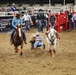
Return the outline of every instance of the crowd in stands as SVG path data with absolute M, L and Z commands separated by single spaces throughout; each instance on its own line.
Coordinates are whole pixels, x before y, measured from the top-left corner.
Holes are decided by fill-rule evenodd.
M 16 11 L 17 10 L 14 2 L 11 6 L 8 2 L 4 8 L 4 11 L 7 12 L 12 11 Z
M 32 24 L 31 26 L 37 27 L 38 32 L 43 32 L 43 28 L 46 27 L 46 32 L 48 30 L 50 26 L 54 28 L 56 28 L 56 24 L 55 26 L 56 23 L 57 17 L 50 9 L 46 11 L 48 12 L 44 13 L 44 11 L 45 10 L 39 9 L 36 15 L 34 15 L 34 9 L 33 12 L 31 10 L 31 16 L 30 16 L 28 11 L 27 10 L 24 12 L 23 13 L 22 18 L 26 26 L 26 31 L 30 31 L 30 24 Z M 67 13 L 67 16 L 69 24 L 69 29 L 73 30 L 76 26 L 76 11 L 74 11 L 74 14 L 72 9 L 70 6 L 69 11 L 67 8 L 64 12 L 64 10 L 62 10 L 61 9 L 60 14 L 63 14 L 65 11 Z M 13 12 L 17 11 L 17 9 L 15 4 L 14 2 L 11 6 L 9 3 L 7 3 L 5 8 L 4 9 L 5 12 L 13 11 Z M 31 0 L 29 1 L 31 2 L 33 3 L 32 4 L 36 4 L 36 0 L 35 0 L 32 2 L 33 1 Z M 42 1 L 42 0 L 40 0 L 41 2 L 39 3 L 43 4 Z M 22 14 L 22 13 L 21 12 L 21 14 Z M 30 23 L 30 22 L 31 22 L 32 23 Z

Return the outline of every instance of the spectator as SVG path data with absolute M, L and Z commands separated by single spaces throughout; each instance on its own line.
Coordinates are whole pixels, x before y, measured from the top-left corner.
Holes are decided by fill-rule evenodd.
M 30 27 L 31 17 L 28 13 L 28 11 L 26 9 L 24 16 L 22 18 L 25 23 L 26 29 L 26 31 L 30 31 Z
M 11 7 L 12 12 L 13 11 L 16 11 L 17 10 L 14 2 Z
M 74 26 L 76 29 L 76 9 L 73 16 Z
M 67 11 L 68 18 L 69 24 L 69 30 L 72 30 L 73 28 L 73 17 L 72 19 L 73 16 L 71 12 L 72 11 Z
M 12 11 L 11 10 L 11 5 L 8 3 L 7 2 L 5 9 L 4 7 L 5 11 L 6 12 Z
M 42 23 L 43 19 L 42 9 L 39 9 L 39 11 L 37 15 L 38 25 L 38 32 L 41 32 L 42 30 L 42 25 L 43 21 Z

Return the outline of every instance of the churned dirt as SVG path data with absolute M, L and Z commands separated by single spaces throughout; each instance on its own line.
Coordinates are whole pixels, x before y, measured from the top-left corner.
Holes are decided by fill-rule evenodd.
M 30 35 L 31 37 L 32 33 L 36 33 L 37 30 L 35 29 L 31 29 L 31 32 L 26 32 L 27 40 L 27 44 L 24 44 L 24 52 L 23 56 L 18 55 L 20 54 L 20 51 L 16 54 L 14 51 L 14 49 L 13 45 L 10 45 L 10 40 L 9 42 L 10 36 L 10 34 L 6 33 L 0 33 L 0 75 L 76 75 L 76 29 L 75 29 L 72 31 L 71 32 L 69 31 L 60 32 L 59 34 L 61 38 L 60 42 L 58 44 L 56 49 L 56 53 L 55 58 L 52 58 L 50 54 L 48 53 L 48 49 L 46 41 L 46 35 L 44 33 L 40 33 L 43 35 L 44 39 L 45 40 L 43 40 L 46 46 L 46 48 L 45 49 L 39 48 L 38 48 L 35 50 L 31 50 L 31 46 L 29 42 L 30 38 Z M 20 49 L 20 47 L 18 48 Z M 45 29 L 44 30 L 45 32 Z

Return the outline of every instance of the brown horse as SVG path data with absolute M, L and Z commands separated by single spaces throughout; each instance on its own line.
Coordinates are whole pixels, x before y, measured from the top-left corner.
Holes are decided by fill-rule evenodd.
M 18 50 L 18 46 L 20 45 L 21 46 L 20 55 L 23 55 L 23 38 L 21 32 L 21 25 L 18 25 L 16 31 L 15 29 L 15 33 L 13 37 L 13 44 L 15 48 L 15 51 L 17 54 Z

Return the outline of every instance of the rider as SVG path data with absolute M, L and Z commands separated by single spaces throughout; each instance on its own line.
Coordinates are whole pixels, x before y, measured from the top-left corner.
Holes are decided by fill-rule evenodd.
M 11 43 L 12 46 L 13 43 L 13 36 L 15 32 L 15 30 L 16 30 L 18 25 L 22 25 L 22 19 L 20 17 L 20 13 L 18 13 L 20 12 L 16 13 L 16 15 L 12 20 L 13 31 L 12 31 L 10 39 Z M 26 43 L 26 37 L 24 32 L 22 31 L 23 38 L 24 40 L 25 45 Z

